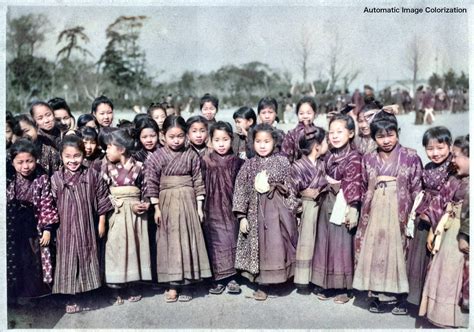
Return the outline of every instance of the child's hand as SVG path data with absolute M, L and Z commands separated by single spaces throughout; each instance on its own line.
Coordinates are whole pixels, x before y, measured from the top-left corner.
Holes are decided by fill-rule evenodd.
M 459 238 L 458 243 L 459 250 L 465 254 L 469 254 L 469 243 L 463 238 Z
M 319 189 L 308 188 L 302 191 L 301 192 L 301 196 L 304 197 L 310 198 L 312 199 L 316 199 L 316 198 L 319 194 Z
M 203 201 L 202 200 L 198 200 L 197 203 L 197 210 L 199 221 L 202 223 L 204 220 L 204 214 L 202 208 Z
M 45 230 L 40 240 L 40 245 L 44 247 L 49 245 L 50 241 L 50 237 L 51 237 L 50 231 Z
M 148 210 L 148 206 L 147 203 L 136 203 L 132 205 L 132 210 L 135 214 L 140 215 L 147 211 Z
M 242 127 L 240 128 L 241 130 L 241 135 L 244 136 L 248 136 L 248 133 L 246 129 Z
M 105 223 L 103 223 L 99 222 L 98 231 L 99 238 L 103 238 L 106 232 L 106 230 Z
M 155 210 L 154 217 L 155 223 L 158 225 L 156 226 L 160 226 L 161 218 L 162 218 L 161 214 L 161 210 L 160 210 L 158 205 L 159 204 L 155 205 Z
M 433 229 L 432 231 L 431 227 L 427 238 L 427 248 L 431 253 L 433 249 L 434 234 Z
M 244 234 L 247 234 L 249 231 L 249 224 L 247 219 L 245 218 L 244 218 L 240 220 L 240 232 Z

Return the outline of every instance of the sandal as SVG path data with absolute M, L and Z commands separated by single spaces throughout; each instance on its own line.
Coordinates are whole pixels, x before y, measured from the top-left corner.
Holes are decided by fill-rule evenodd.
M 227 285 L 227 293 L 230 294 L 239 294 L 241 293 L 241 289 L 239 284 L 234 280 L 231 280 Z
M 408 310 L 405 303 L 397 303 L 397 304 L 391 311 L 392 314 L 397 315 L 406 315 L 408 314 Z
M 321 290 L 320 292 L 316 294 L 317 298 L 320 300 L 324 301 L 329 300 L 335 296 L 329 291 L 327 290 Z
M 338 304 L 344 304 L 348 302 L 353 298 L 351 297 L 346 294 L 339 294 L 334 298 L 334 302 Z
M 218 285 L 214 285 L 211 289 L 210 287 L 209 292 L 211 294 L 218 295 L 223 293 L 225 289 L 224 285 L 220 284 L 216 284 Z
M 267 293 L 261 290 L 257 290 L 257 291 L 253 293 L 253 296 L 255 300 L 260 301 L 265 301 L 268 297 Z
M 128 301 L 131 302 L 137 302 L 141 300 L 142 299 L 142 295 L 132 295 L 134 296 L 129 296 Z
M 165 300 L 168 304 L 169 303 L 177 302 L 178 298 L 178 295 L 176 291 L 175 292 L 174 296 L 172 296 L 170 295 L 170 291 L 166 291 L 168 292 L 165 292 Z
M 115 299 L 115 302 L 114 300 L 113 305 L 123 305 L 124 303 L 124 301 L 122 297 L 121 296 L 117 296 Z
M 188 302 L 192 300 L 193 299 L 192 295 L 186 294 L 180 294 L 178 298 L 178 301 L 181 302 Z
M 379 300 L 375 300 L 371 302 L 369 306 L 369 311 L 373 313 L 384 313 L 388 312 L 388 306 L 386 303 L 378 301 Z
M 79 305 L 75 304 L 67 304 L 66 307 L 66 313 L 71 314 L 78 313 L 82 311 L 82 309 Z

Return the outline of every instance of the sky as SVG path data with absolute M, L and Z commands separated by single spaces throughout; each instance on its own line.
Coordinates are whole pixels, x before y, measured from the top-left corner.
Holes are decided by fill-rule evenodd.
M 238 65 L 253 61 L 261 61 L 277 69 L 292 72 L 293 81 L 300 81 L 302 77 L 298 65 L 299 42 L 303 33 L 308 33 L 313 50 L 310 60 L 311 69 L 309 79 L 328 78 L 329 53 L 337 35 L 341 44 L 340 63 L 350 72 L 361 71 L 358 77 L 351 86 L 351 90 L 368 83 L 378 89 L 397 80 L 408 79 L 411 73 L 407 68 L 407 56 L 408 44 L 416 35 L 423 50 L 421 77 L 426 78 L 438 68 L 439 73 L 451 67 L 456 71 L 469 71 L 469 39 L 467 14 L 371 14 L 363 13 L 365 7 L 421 7 L 440 5 L 441 1 L 405 1 L 401 2 L 377 1 L 353 1 L 346 5 L 341 2 L 318 1 L 314 2 L 300 1 L 292 5 L 285 1 L 270 2 L 264 1 L 232 3 L 222 0 L 210 7 L 209 2 L 181 1 L 170 6 L 143 4 L 139 6 L 128 6 L 126 1 L 120 6 L 76 6 L 67 1 L 58 2 L 69 6 L 53 5 L 37 6 L 37 2 L 29 1 L 30 6 L 8 6 L 8 16 L 12 18 L 31 13 L 46 15 L 51 23 L 51 29 L 37 54 L 53 59 L 60 46 L 56 44 L 58 34 L 61 30 L 79 25 L 83 26 L 91 41 L 84 46 L 94 55 L 96 62 L 104 50 L 107 43 L 105 32 L 108 25 L 121 15 L 144 15 L 148 16 L 141 33 L 140 44 L 146 53 L 150 73 L 158 80 L 166 80 L 179 77 L 185 70 L 208 72 L 228 64 Z M 460 7 L 470 8 L 460 1 Z

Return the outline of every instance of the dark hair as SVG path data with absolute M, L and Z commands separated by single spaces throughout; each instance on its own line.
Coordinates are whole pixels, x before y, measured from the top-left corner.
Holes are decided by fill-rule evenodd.
M 434 140 L 435 140 L 439 143 L 445 143 L 449 146 L 451 146 L 453 141 L 452 142 L 452 137 L 451 133 L 446 127 L 442 126 L 437 126 L 427 129 L 425 132 L 422 139 L 422 144 L 425 148 L 429 143 L 429 141 Z
M 51 107 L 47 102 L 41 101 L 34 101 L 30 106 L 29 112 L 32 117 L 34 117 L 34 108 L 38 106 L 44 106 L 51 110 L 51 111 L 53 114 L 54 115 L 53 109 Z
M 10 111 L 6 111 L 6 125 L 8 125 L 12 130 L 13 131 L 14 126 L 15 128 L 16 121 L 11 112 Z
M 469 134 L 468 134 L 464 136 L 459 136 L 454 140 L 454 144 L 453 145 L 461 149 L 461 151 L 465 156 L 469 158 Z
M 56 110 L 62 109 L 66 110 L 69 116 L 72 117 L 73 117 L 70 108 L 64 98 L 56 97 L 49 100 L 48 103 L 54 112 Z
M 12 129 L 14 134 L 18 137 L 22 137 L 23 135 L 23 131 L 21 128 L 20 121 L 24 122 L 33 127 L 37 129 L 37 124 L 29 114 L 20 114 L 14 118 L 14 126 Z
M 137 143 L 137 147 L 140 149 L 144 148 L 140 140 L 140 136 L 142 131 L 145 129 L 151 129 L 155 131 L 158 137 L 159 133 L 159 128 L 156 122 L 147 115 L 147 116 L 148 117 L 139 119 L 136 123 L 135 131 L 134 136 L 135 134 L 135 139 Z M 159 144 L 159 140 L 158 143 L 156 144 Z
M 217 97 L 213 96 L 208 93 L 206 93 L 200 100 L 200 109 L 201 111 L 203 107 L 206 102 L 211 102 L 212 104 L 216 109 L 217 112 L 218 110 L 219 101 Z
M 304 132 L 306 133 L 299 139 L 299 149 L 303 155 L 308 155 L 310 154 L 312 150 L 314 145 L 316 144 L 320 145 L 323 142 L 326 135 L 326 131 L 323 128 L 316 126 L 313 128 L 308 132 Z
M 131 134 L 129 128 L 124 128 L 126 129 L 120 129 L 113 131 L 108 135 L 107 134 L 106 141 L 107 145 L 111 144 L 125 149 L 124 155 L 129 156 L 134 152 L 135 148 L 135 141 L 132 134 Z
M 117 127 L 122 129 L 127 128 L 132 128 L 134 127 L 134 123 L 131 121 L 124 119 L 120 119 L 118 122 Z
M 166 115 L 166 109 L 168 108 L 168 104 L 165 102 L 161 103 L 151 103 L 148 108 L 147 111 L 147 113 L 151 118 L 153 111 L 160 109 L 164 111 Z
M 296 114 L 298 114 L 299 109 L 303 104 L 308 103 L 313 110 L 316 115 L 317 107 L 316 102 L 313 97 L 305 96 L 299 100 L 296 106 Z
M 384 105 L 379 101 L 374 99 L 365 104 L 365 105 L 362 110 L 362 112 L 365 112 L 371 110 L 378 109 L 376 110 L 382 109 Z
M 136 114 L 133 120 L 133 124 L 136 128 L 138 122 L 139 122 L 144 119 L 151 119 L 151 117 L 146 113 L 139 113 L 137 114 Z
M 210 132 L 210 137 L 212 141 L 212 139 L 216 130 L 221 130 L 227 132 L 227 133 L 230 137 L 232 141 L 233 139 L 233 132 L 231 124 L 230 124 L 227 122 L 221 121 L 219 121 L 211 125 Z
M 66 147 L 73 147 L 77 149 L 85 156 L 86 152 L 85 151 L 85 146 L 83 141 L 81 137 L 74 135 L 66 135 L 62 140 L 59 147 L 59 151 L 62 155 L 62 153 Z
M 114 107 L 113 106 L 112 100 L 107 97 L 103 95 L 101 95 L 94 100 L 91 107 L 91 113 L 94 114 L 96 113 L 97 109 L 97 107 L 101 104 L 106 104 L 110 106 L 113 112 Z
M 103 127 L 100 131 L 98 135 L 98 143 L 103 151 L 106 151 L 107 147 L 107 145 L 110 139 L 109 137 L 114 131 L 118 131 L 120 129 L 113 127 Z
M 274 145 L 276 148 L 276 146 L 279 141 L 279 135 L 275 128 L 269 124 L 261 123 L 254 127 L 251 133 L 251 139 L 249 139 L 249 143 L 250 141 L 252 145 L 252 151 L 255 152 L 253 146 L 255 139 L 256 136 L 258 132 L 266 132 L 270 133 L 274 141 Z
M 335 121 L 344 121 L 345 123 L 345 128 L 349 130 L 349 131 L 353 131 L 355 134 L 355 123 L 353 119 L 350 115 L 346 114 L 335 114 L 331 119 L 329 122 L 328 126 L 328 130 L 330 128 L 331 124 Z M 350 139 L 350 142 L 354 139 L 355 135 Z
M 198 123 L 203 123 L 207 131 L 208 129 L 208 120 L 204 117 L 200 115 L 195 115 L 197 116 L 193 116 L 187 119 L 186 124 L 186 132 L 188 132 L 193 124 Z
M 12 144 L 9 150 L 9 152 L 10 160 L 13 161 L 16 156 L 21 153 L 29 153 L 37 160 L 39 157 L 39 152 L 34 143 L 32 143 L 29 139 L 23 138 L 19 138 Z
M 93 115 L 89 114 L 83 114 L 79 116 L 77 122 L 77 129 L 80 129 L 86 126 L 87 123 L 93 120 L 98 128 L 99 126 L 96 119 Z
M 99 140 L 98 139 L 99 136 L 97 132 L 94 128 L 89 127 L 85 126 L 87 127 L 84 127 L 79 131 L 78 136 L 83 140 L 94 141 L 98 143 Z
M 180 116 L 172 115 L 168 116 L 167 116 L 163 124 L 162 129 L 162 130 L 165 135 L 167 131 L 172 128 L 177 127 L 183 130 L 184 133 L 186 133 L 186 123 L 184 119 Z
M 260 114 L 261 110 L 265 108 L 272 108 L 277 114 L 278 109 L 278 105 L 276 99 L 271 97 L 263 97 L 258 103 L 257 111 L 259 115 Z
M 378 132 L 382 131 L 386 132 L 391 131 L 395 131 L 398 138 L 398 122 L 395 115 L 382 111 L 377 113 L 374 118 L 372 122 L 370 123 L 371 137 L 374 141 Z
M 254 110 L 252 108 L 245 106 L 244 106 L 235 111 L 233 115 L 233 119 L 235 120 L 239 118 L 244 118 L 242 119 L 248 120 L 252 119 L 253 121 L 252 125 L 251 126 L 252 128 L 256 126 L 257 122 L 257 117 Z

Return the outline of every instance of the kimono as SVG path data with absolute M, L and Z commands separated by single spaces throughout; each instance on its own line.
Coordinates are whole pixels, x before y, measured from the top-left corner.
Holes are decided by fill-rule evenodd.
M 398 143 L 387 160 L 383 160 L 377 150 L 363 156 L 363 164 L 362 179 L 364 195 L 362 201 L 361 215 L 355 239 L 356 264 L 353 287 L 360 290 L 369 290 L 372 296 L 378 296 L 381 301 L 395 300 L 388 293 L 399 294 L 408 293 L 408 283 L 405 259 L 409 242 L 406 233 L 408 218 L 415 198 L 422 188 L 422 166 L 421 161 L 415 150 L 403 147 Z
M 351 289 L 354 271 L 354 260 L 353 245 L 354 231 L 348 229 L 344 223 L 340 225 L 334 224 L 330 220 L 335 208 L 337 197 L 341 190 L 348 208 L 359 209 L 362 194 L 361 169 L 361 155 L 348 143 L 346 146 L 340 149 L 332 149 L 325 155 L 325 170 L 330 182 L 329 190 L 323 193 L 321 206 L 318 212 L 318 217 L 316 235 L 312 265 L 312 283 L 326 289 Z
M 88 157 L 84 158 L 82 163 L 85 167 L 93 169 L 100 173 L 102 169 L 102 164 L 106 162 L 106 160 L 105 156 L 100 153 L 96 153 Z
M 362 156 L 363 155 L 373 151 L 377 149 L 377 145 L 375 141 L 370 137 L 372 136 L 360 136 L 360 135 L 355 137 L 354 141 L 356 148 Z
M 407 269 L 407 275 L 409 283 L 409 293 L 406 301 L 416 305 L 419 305 L 427 270 L 431 255 L 426 246 L 428 234 L 431 227 L 435 228 L 444 211 L 443 209 L 444 201 L 451 199 L 443 195 L 440 195 L 440 191 L 446 183 L 451 173 L 450 167 L 452 156 L 450 155 L 444 162 L 438 165 L 431 162 L 426 165 L 422 172 L 422 187 L 424 191 L 424 195 L 422 200 L 416 210 L 417 215 L 425 214 L 429 220 L 423 220 L 418 217 L 415 220 L 415 231 L 413 239 L 410 242 L 410 246 L 408 250 Z
M 232 147 L 233 153 L 237 156 L 242 159 L 247 159 L 247 140 L 248 136 L 240 135 L 239 134 L 234 132 L 233 135 Z
M 203 224 L 203 229 L 212 270 L 214 280 L 221 280 L 237 273 L 234 266 L 237 239 L 239 228 L 238 222 L 232 211 L 232 201 L 235 181 L 238 172 L 244 161 L 233 154 L 222 156 L 213 152 L 203 158 L 204 166 L 206 195 L 204 204 L 205 218 Z
M 147 214 L 136 215 L 132 210 L 132 205 L 143 201 L 146 188 L 144 181 L 144 165 L 130 157 L 124 165 L 107 162 L 103 164 L 102 175 L 109 187 L 111 201 L 115 209 L 107 216 L 108 226 L 108 231 L 105 249 L 105 281 L 109 284 L 119 284 L 142 280 L 151 280 L 151 266 L 149 240 L 147 225 Z
M 72 173 L 64 169 L 57 171 L 51 179 L 52 194 L 57 204 L 60 222 L 57 234 L 57 250 L 55 276 L 55 281 L 53 287 L 53 293 L 72 294 L 86 292 L 100 287 L 102 283 L 99 262 L 97 238 L 97 222 L 100 215 L 104 215 L 113 208 L 109 198 L 107 185 L 96 170 L 82 166 L 77 172 Z
M 297 160 L 301 157 L 301 152 L 299 146 L 299 142 L 300 138 L 304 136 L 307 128 L 315 127 L 313 123 L 306 127 L 303 122 L 299 122 L 297 126 L 293 129 L 288 132 L 284 137 L 281 149 L 282 154 L 286 156 L 291 164 Z
M 297 206 L 297 201 L 291 191 L 290 166 L 288 158 L 275 153 L 264 158 L 257 156 L 245 161 L 237 176 L 233 201 L 233 211 L 239 219 L 247 218 L 249 225 L 249 233 L 245 235 L 239 232 L 236 253 L 235 268 L 243 271 L 242 275 L 253 281 L 264 284 L 272 284 L 286 282 L 294 273 L 297 238 L 297 228 L 295 214 Z M 257 191 L 254 184 L 257 174 L 265 170 L 268 176 L 269 191 L 261 193 Z
M 133 154 L 134 159 L 137 161 L 144 163 L 148 158 L 154 151 L 149 151 L 142 148 L 143 149 L 138 150 L 137 152 Z
M 200 159 L 196 152 L 190 148 L 175 152 L 166 146 L 153 153 L 146 163 L 146 173 L 145 177 L 147 184 L 146 197 L 151 200 L 159 198 L 159 206 L 162 214 L 157 236 L 157 274 L 158 282 L 165 282 L 181 284 L 199 280 L 212 276 L 204 238 L 197 211 L 197 199 L 202 199 L 206 193 L 202 177 Z
M 463 200 L 463 203 L 461 211 L 461 223 L 458 238 L 463 238 L 469 243 L 469 207 L 469 187 L 466 191 L 466 194 Z M 465 261 L 464 265 L 463 276 L 463 280 L 460 301 L 462 308 L 469 311 L 469 254 L 464 254 Z
M 298 238 L 296 254 L 296 263 L 294 279 L 295 284 L 299 287 L 307 286 L 311 280 L 312 270 L 312 261 L 316 237 L 316 229 L 321 195 L 315 198 L 301 197 L 301 192 L 307 188 L 318 189 L 320 193 L 325 192 L 328 184 L 326 178 L 326 174 L 323 160 L 317 159 L 314 164 L 305 154 L 302 158 L 294 162 L 291 167 L 291 175 L 293 190 L 296 196 L 299 200 L 299 206 L 302 210 L 298 231 L 299 236 Z
M 44 129 L 39 129 L 38 132 L 39 136 L 42 136 L 46 138 L 51 142 L 52 142 L 52 146 L 57 150 L 58 150 L 62 139 L 61 138 L 61 132 L 57 126 L 54 126 L 52 130 L 48 131 L 42 130 Z
M 38 243 L 44 231 L 53 231 L 58 221 L 57 210 L 52 197 L 50 179 L 39 165 L 29 177 L 25 178 L 18 173 L 8 180 L 6 193 L 7 201 L 7 286 L 9 298 L 45 296 L 51 292 L 51 286 L 53 279 L 53 267 L 50 246 L 43 247 Z
M 460 218 L 463 200 L 466 195 L 469 185 L 469 177 L 464 177 L 459 181 L 450 181 L 453 179 L 459 180 L 459 178 L 452 176 L 445 187 L 447 187 L 454 192 L 450 202 L 446 204 L 445 215 L 439 225 L 443 230 L 439 251 L 434 256 L 429 266 L 423 291 L 419 312 L 420 316 L 426 316 L 429 321 L 438 326 L 449 327 L 467 327 L 469 314 L 461 310 L 460 297 L 462 293 L 463 279 L 465 260 L 464 254 L 459 250 L 457 237 L 461 226 Z
M 37 161 L 46 172 L 48 176 L 52 176 L 54 172 L 58 170 L 61 164 L 60 154 L 51 141 L 45 137 L 38 135 L 38 139 L 34 143 L 40 154 Z

